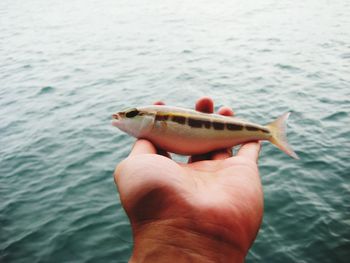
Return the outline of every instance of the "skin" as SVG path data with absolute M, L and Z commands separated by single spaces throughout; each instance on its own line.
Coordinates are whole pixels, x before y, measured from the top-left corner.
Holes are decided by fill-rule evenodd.
M 197 156 L 191 156 L 188 163 L 177 163 L 171 159 L 169 154 L 160 149 L 156 149 L 148 140 L 137 140 L 129 156 L 116 167 L 114 177 L 119 191 L 122 204 L 131 222 L 134 242 L 133 252 L 129 262 L 174 262 L 175 258 L 177 263 L 188 262 L 243 262 L 256 236 L 261 224 L 263 213 L 263 193 L 257 165 L 258 156 L 261 147 L 259 142 L 253 142 L 242 145 L 236 155 L 232 156 L 231 151 L 227 149 Z M 203 112 L 212 113 L 214 108 L 212 99 L 206 97 L 198 100 L 194 109 Z M 223 115 L 232 116 L 233 112 L 230 108 L 224 107 L 217 112 Z

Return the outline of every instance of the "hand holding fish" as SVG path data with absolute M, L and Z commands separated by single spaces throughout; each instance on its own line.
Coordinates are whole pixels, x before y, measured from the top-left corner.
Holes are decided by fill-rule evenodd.
M 254 142 L 243 144 L 237 154 L 233 158 L 228 150 L 221 150 L 208 154 L 192 156 L 188 164 L 177 163 L 169 158 L 165 154 L 161 155 L 155 146 L 147 140 L 138 140 L 129 156 L 117 166 L 115 173 L 115 179 L 123 206 L 130 219 L 133 232 L 134 244 L 133 252 L 130 262 L 175 262 L 210 262 L 243 262 L 248 250 L 252 244 L 260 227 L 263 213 L 263 194 L 257 164 L 258 155 L 260 150 L 260 143 Z M 213 111 L 213 100 L 206 98 L 197 101 L 196 110 L 209 113 Z M 234 115 L 231 109 L 221 108 L 218 113 L 222 115 Z

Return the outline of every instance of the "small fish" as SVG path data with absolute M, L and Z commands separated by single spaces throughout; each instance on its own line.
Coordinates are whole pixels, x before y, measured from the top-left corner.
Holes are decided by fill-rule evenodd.
M 285 123 L 289 116 L 290 112 L 284 114 L 266 126 L 255 124 L 238 118 L 214 114 L 203 113 L 193 110 L 160 105 L 133 108 L 113 114 L 113 118 L 112 125 L 134 137 L 147 139 L 157 146 L 167 151 L 184 155 L 203 154 L 217 149 L 228 148 L 250 141 L 265 140 L 269 141 L 288 155 L 296 159 L 299 159 L 297 155 L 287 143 L 285 128 Z

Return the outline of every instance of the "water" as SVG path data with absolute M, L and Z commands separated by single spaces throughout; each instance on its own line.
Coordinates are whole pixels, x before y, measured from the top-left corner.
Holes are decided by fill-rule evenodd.
M 42 0 L 24 1 L 1 0 L 0 5 L 0 201 L 0 262 L 126 262 L 131 253 L 132 241 L 129 223 L 121 207 L 112 176 L 115 165 L 128 155 L 133 139 L 119 132 L 110 125 L 110 115 L 115 111 L 129 106 L 150 104 L 159 99 L 171 105 L 192 107 L 199 96 L 209 95 L 215 99 L 217 109 L 220 105 L 231 105 L 239 116 L 261 123 L 268 122 L 287 110 L 294 111 L 289 124 L 289 140 L 302 160 L 296 162 L 269 144 L 264 145 L 260 161 L 260 167 L 265 196 L 265 211 L 263 224 L 256 241 L 247 258 L 247 262 L 347 262 L 350 255 L 350 207 L 349 203 L 350 109 L 350 38 L 350 1 L 311 0 L 299 2 L 270 0 L 264 1 L 96 1 L 46 1 Z

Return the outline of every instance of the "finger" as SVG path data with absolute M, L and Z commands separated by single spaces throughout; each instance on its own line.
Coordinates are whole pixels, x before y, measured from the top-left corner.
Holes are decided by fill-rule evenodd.
M 148 141 L 143 139 L 140 139 L 136 141 L 133 147 L 129 156 L 132 156 L 142 154 L 156 154 L 157 152 L 156 148 L 155 147 L 152 143 Z
M 214 160 L 222 160 L 232 157 L 232 149 L 230 148 L 226 148 L 228 149 L 224 149 L 218 150 L 213 152 L 212 155 L 211 159 Z M 226 116 L 233 116 L 234 114 L 233 110 L 229 107 L 225 106 L 223 107 L 222 107 L 218 110 L 218 114 Z
M 225 106 L 222 107 L 218 110 L 218 114 L 226 116 L 233 116 L 234 114 L 234 110 L 233 112 L 232 108 Z
M 165 105 L 165 103 L 161 101 L 157 101 L 152 104 L 156 105 Z
M 202 97 L 196 102 L 195 109 L 198 111 L 206 113 L 213 113 L 214 109 L 214 104 L 213 100 L 209 97 Z
M 259 153 L 261 149 L 261 144 L 258 140 L 257 142 L 251 142 L 243 144 L 239 150 L 236 156 L 239 156 L 244 157 L 254 162 L 257 162 L 258 160 Z
M 231 148 L 227 148 L 227 149 L 218 150 L 213 152 L 212 155 L 211 159 L 214 160 L 222 160 L 226 159 L 230 157 L 232 157 L 232 150 Z

